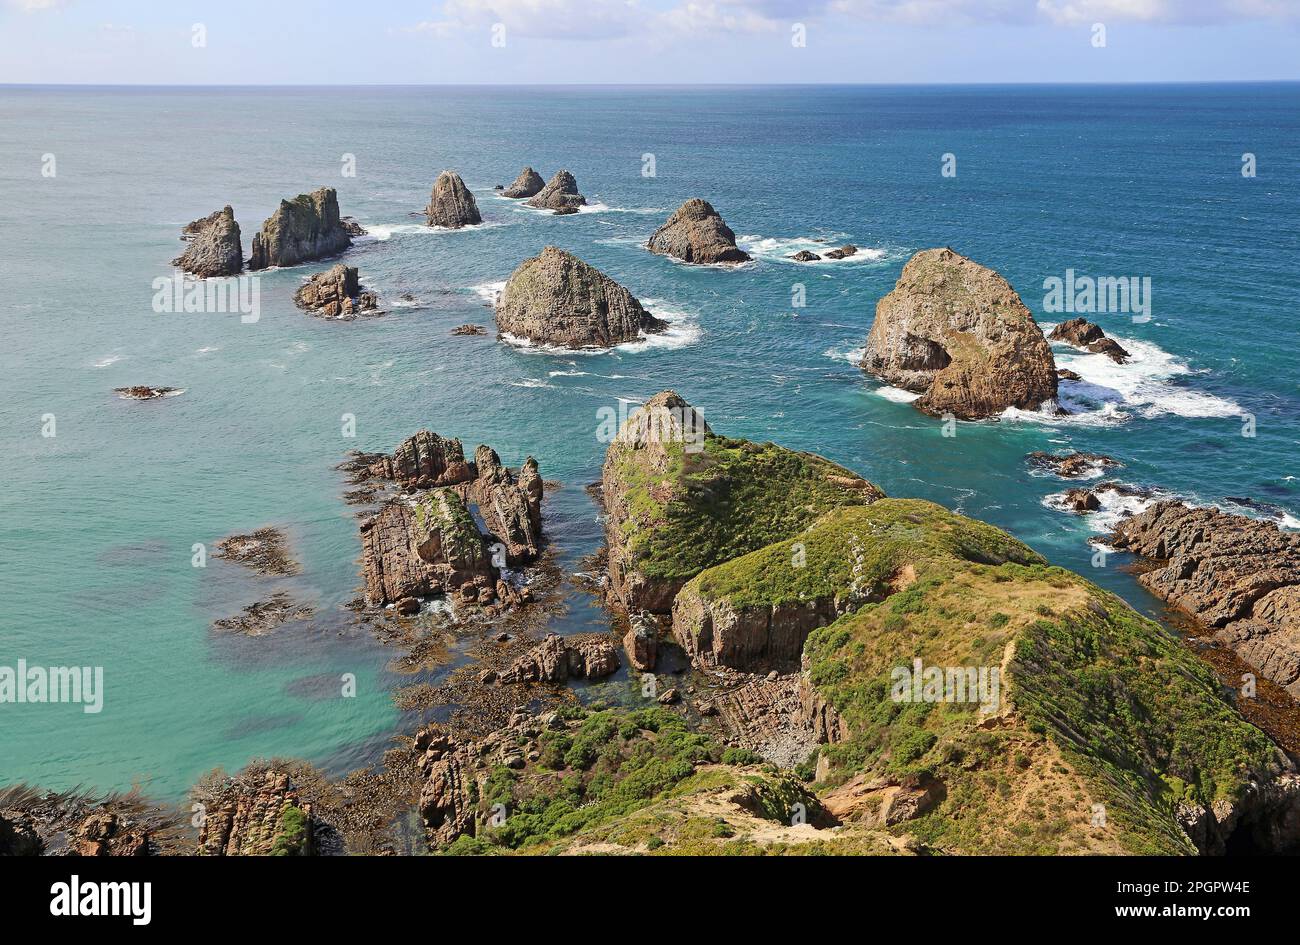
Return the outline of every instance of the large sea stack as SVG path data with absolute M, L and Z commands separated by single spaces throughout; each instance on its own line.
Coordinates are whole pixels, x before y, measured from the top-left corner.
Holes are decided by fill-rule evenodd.
M 746 262 L 751 257 L 736 246 L 735 235 L 710 203 L 700 198 L 692 198 L 681 205 L 652 236 L 647 245 L 652 252 L 673 257 L 685 262 L 702 264 Z
M 496 322 L 501 332 L 532 342 L 576 349 L 609 347 L 638 339 L 644 334 L 663 331 L 667 324 L 651 316 L 628 290 L 601 272 L 570 253 L 553 246 L 546 246 L 540 255 L 526 260 L 514 271 L 501 294 L 496 307 Z
M 1010 407 L 1033 410 L 1053 401 L 1057 393 L 1057 374 L 1051 350 L 1037 323 L 1012 286 L 1000 274 L 946 248 L 920 251 L 907 262 L 894 289 L 878 303 L 861 368 L 893 385 L 922 395 L 914 404 L 927 413 L 975 420 L 995 416 Z
M 575 213 L 578 207 L 586 204 L 586 200 L 578 191 L 575 177 L 566 170 L 559 170 L 543 188 L 527 201 L 528 205 L 541 209 L 549 209 L 558 213 Z
M 300 195 L 291 200 L 282 200 L 277 210 L 264 223 L 260 232 L 254 236 L 249 270 L 258 270 L 276 266 L 289 266 L 338 254 L 351 245 L 351 239 L 340 217 L 336 191 L 325 186 L 309 194 Z
M 425 209 L 428 225 L 454 229 L 481 223 L 482 219 L 473 196 L 458 174 L 450 170 L 445 170 L 438 177 L 433 187 L 429 204 Z
M 543 178 L 530 166 L 524 168 L 514 182 L 503 190 L 502 196 L 514 199 L 528 198 L 533 197 L 539 193 L 545 185 Z
M 181 256 L 173 260 L 173 264 L 200 278 L 233 276 L 239 274 L 243 266 L 243 259 L 240 228 L 234 217 L 232 207 L 227 205 L 223 209 L 188 224 L 183 230 L 182 238 L 190 243 Z

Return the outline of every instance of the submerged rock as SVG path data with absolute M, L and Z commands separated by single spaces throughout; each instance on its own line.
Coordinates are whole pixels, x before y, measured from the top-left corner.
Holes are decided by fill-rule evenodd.
M 454 229 L 481 223 L 482 219 L 473 196 L 457 173 L 446 169 L 438 177 L 433 187 L 429 204 L 425 209 L 428 225 Z
M 288 552 L 286 537 L 275 528 L 268 527 L 260 529 L 249 535 L 235 535 L 221 540 L 217 546 L 216 557 L 244 565 L 257 573 L 278 576 L 291 576 L 300 573 L 299 565 Z
M 825 253 L 826 258 L 837 260 L 856 255 L 858 248 L 852 244 L 846 244 L 837 249 L 831 250 Z
M 531 167 L 525 167 L 512 184 L 502 190 L 502 196 L 514 199 L 529 198 L 538 194 L 546 186 L 543 178 Z
M 1139 574 L 1139 584 L 1214 631 L 1217 639 L 1231 647 L 1244 661 L 1300 699 L 1300 534 L 1280 530 L 1274 523 L 1222 512 L 1214 508 L 1191 508 L 1176 502 L 1162 502 L 1119 523 L 1110 539 L 1111 546 L 1141 556 L 1158 565 Z
M 688 263 L 710 264 L 717 263 L 736 263 L 748 261 L 751 257 L 736 246 L 735 235 L 710 203 L 700 198 L 692 198 L 681 205 L 652 236 L 647 245 L 651 252 L 672 257 Z
M 254 236 L 249 270 L 260 270 L 275 266 L 289 266 L 338 254 L 351 245 L 351 238 L 340 219 L 336 192 L 333 188 L 323 187 L 309 194 L 302 194 L 291 200 L 282 200 L 274 214 L 265 221 L 260 232 Z
M 807 250 L 802 250 L 789 257 L 797 262 L 809 262 L 820 261 L 821 257 L 815 253 Z
M 156 387 L 140 385 L 118 388 L 113 391 L 123 399 L 130 400 L 151 400 L 175 395 L 183 393 L 183 389 L 171 387 Z
M 1031 466 L 1047 470 L 1062 478 L 1078 478 L 1082 476 L 1099 474 L 1106 469 L 1122 467 L 1122 463 L 1112 457 L 1102 454 L 1074 451 L 1063 453 L 1050 453 L 1042 451 L 1036 451 L 1028 454 L 1027 459 Z
M 301 308 L 321 317 L 349 320 L 360 315 L 382 315 L 378 308 L 378 297 L 374 292 L 362 290 L 359 283 L 358 269 L 340 263 L 325 271 L 314 275 L 295 293 L 294 302 Z
M 482 326 L 473 324 L 463 324 L 452 329 L 451 334 L 456 336 L 473 335 L 487 335 L 487 329 Z
M 228 632 L 251 636 L 262 636 L 292 620 L 306 619 L 314 616 L 314 608 L 296 603 L 286 592 L 276 592 L 265 600 L 256 602 L 247 607 L 237 616 L 218 620 L 213 623 L 213 629 L 219 632 Z
M 861 368 L 890 384 L 922 395 L 913 404 L 927 413 L 969 419 L 994 417 L 1011 407 L 1033 410 L 1054 402 L 1057 392 L 1057 375 L 1051 349 L 1033 317 L 1009 283 L 997 273 L 946 248 L 920 251 L 907 262 L 894 289 L 878 303 Z
M 554 246 L 546 246 L 540 255 L 524 261 L 510 277 L 496 304 L 496 320 L 499 331 L 529 342 L 571 348 L 606 348 L 638 339 L 646 333 L 663 331 L 668 325 L 649 314 L 628 290 L 598 270 L 571 254 Z
M 549 209 L 558 213 L 567 212 L 576 212 L 578 207 L 586 204 L 586 199 L 578 191 L 575 177 L 566 170 L 559 170 L 546 185 L 527 201 L 527 205 L 542 209 Z
M 187 224 L 183 231 L 182 239 L 187 240 L 189 245 L 180 257 L 174 259 L 172 264 L 200 278 L 233 276 L 239 274 L 243 267 L 241 232 L 231 207 L 227 205 L 221 210 Z
M 1127 362 L 1131 354 L 1112 339 L 1107 337 L 1099 326 L 1081 317 L 1077 317 L 1058 324 L 1047 337 L 1051 340 L 1062 341 L 1095 353 L 1105 354 L 1114 362 L 1122 364 Z

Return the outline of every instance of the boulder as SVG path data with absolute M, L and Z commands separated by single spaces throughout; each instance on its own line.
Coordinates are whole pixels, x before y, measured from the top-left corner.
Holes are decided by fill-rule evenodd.
M 531 167 L 525 167 L 511 185 L 502 190 L 502 196 L 514 199 L 530 198 L 535 196 L 546 186 L 543 178 Z
M 1113 547 L 1139 555 L 1157 566 L 1143 571 L 1137 579 L 1144 587 L 1209 628 L 1243 660 L 1294 696 L 1300 699 L 1300 534 L 1280 530 L 1274 523 L 1223 512 L 1213 508 L 1191 508 L 1176 502 L 1161 502 L 1119 523 L 1109 541 Z
M 232 208 L 227 204 L 223 209 L 188 224 L 183 231 L 182 239 L 189 242 L 189 246 L 172 264 L 200 278 L 235 276 L 243 269 L 243 259 L 240 228 L 234 217 Z
M 751 257 L 736 246 L 735 235 L 712 206 L 701 198 L 692 198 L 681 205 L 651 237 L 647 245 L 651 252 L 668 256 L 690 263 L 708 264 L 717 263 L 736 263 L 748 261 Z
M 997 273 L 946 248 L 920 251 L 907 262 L 894 289 L 878 303 L 861 368 L 890 384 L 922 395 L 913 404 L 933 416 L 951 414 L 963 419 L 995 417 L 1011 406 L 1032 411 L 1055 401 L 1058 377 L 1051 349 L 1034 319 L 1013 288 Z
M 378 298 L 374 292 L 362 290 L 359 283 L 358 269 L 340 263 L 325 271 L 315 274 L 295 293 L 294 300 L 298 307 L 320 317 L 349 320 L 363 314 L 381 314 L 378 310 Z
M 456 336 L 477 335 L 487 335 L 487 329 L 482 326 L 473 324 L 463 324 L 452 329 L 451 334 Z
M 802 250 L 789 257 L 797 262 L 808 262 L 819 261 L 821 257 L 810 251 L 806 250 Z
M 557 212 L 576 212 L 578 206 L 586 205 L 586 200 L 578 191 L 575 178 L 566 170 L 559 170 L 549 182 L 527 201 L 527 205 L 541 209 L 547 209 Z
M 571 254 L 554 246 L 546 246 L 542 253 L 523 262 L 512 274 L 498 300 L 495 311 L 497 325 L 501 332 L 532 342 L 574 349 L 609 347 L 638 339 L 646 333 L 664 331 L 666 323 L 650 315 L 628 290 L 603 273 Z
M 562 683 L 569 679 L 597 679 L 610 675 L 619 668 L 620 663 L 615 646 L 608 637 L 599 634 L 564 637 L 552 633 L 547 635 L 543 642 L 520 658 L 498 677 L 503 684 L 527 682 Z
M 277 210 L 264 223 L 260 232 L 254 236 L 251 257 L 248 264 L 249 270 L 260 270 L 275 266 L 291 266 L 341 253 L 351 245 L 351 238 L 340 219 L 336 190 L 324 187 L 309 194 L 302 194 L 291 200 L 282 200 Z
M 481 223 L 482 219 L 473 196 L 457 173 L 446 169 L 438 177 L 433 187 L 429 204 L 425 209 L 428 225 L 452 229 L 456 229 Z
M 1050 453 L 1042 451 L 1036 451 L 1028 454 L 1027 458 L 1031 466 L 1049 471 L 1062 478 L 1075 478 L 1098 474 L 1107 469 L 1122 467 L 1122 463 L 1112 457 L 1101 454 L 1075 451 L 1063 453 Z
M 858 252 L 858 248 L 852 244 L 847 244 L 837 249 L 831 250 L 825 253 L 826 258 L 838 260 L 852 256 Z
M 651 615 L 641 613 L 629 616 L 629 628 L 623 638 L 625 652 L 633 668 L 641 672 L 650 672 L 654 670 L 658 654 L 658 630 Z
M 121 399 L 142 401 L 156 399 L 182 393 L 182 389 L 171 387 L 155 387 L 143 385 L 132 386 L 114 389 L 114 393 L 118 394 Z
M 1094 353 L 1103 353 L 1117 363 L 1126 363 L 1131 354 L 1112 339 L 1108 338 L 1100 327 L 1080 317 L 1057 324 L 1048 336 L 1049 340 L 1061 341 Z

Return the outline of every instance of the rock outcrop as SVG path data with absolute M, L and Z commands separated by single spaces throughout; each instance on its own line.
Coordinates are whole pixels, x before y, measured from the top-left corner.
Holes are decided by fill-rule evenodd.
M 546 246 L 540 255 L 526 260 L 514 271 L 500 295 L 495 308 L 496 321 L 500 332 L 528 342 L 574 349 L 605 348 L 636 340 L 645 334 L 664 331 L 666 323 L 652 316 L 628 290 L 601 272 L 570 253 L 553 246 Z
M 789 257 L 798 262 L 811 262 L 820 261 L 821 257 L 815 253 L 807 250 L 802 250 Z
M 463 835 L 473 836 L 476 829 L 475 806 L 479 791 L 478 782 L 473 773 L 477 756 L 473 744 L 463 744 L 435 726 L 419 731 L 415 743 L 419 768 L 425 780 L 417 805 L 430 841 L 435 846 L 447 845 Z
M 612 602 L 631 613 L 645 610 L 662 615 L 672 611 L 674 598 L 688 580 L 708 568 L 791 536 L 837 506 L 869 504 L 884 493 L 848 470 L 815 455 L 715 435 L 700 413 L 673 391 L 663 391 L 632 413 L 624 422 L 607 451 L 601 483 L 608 553 L 608 589 Z
M 1073 451 L 1062 453 L 1050 453 L 1043 451 L 1036 451 L 1027 455 L 1027 459 L 1031 466 L 1051 472 L 1058 477 L 1070 479 L 1099 475 L 1108 469 L 1122 467 L 1122 463 L 1112 457 L 1096 453 Z
M 233 209 L 228 205 L 221 210 L 187 224 L 183 231 L 182 239 L 187 240 L 189 245 L 180 257 L 174 259 L 172 264 L 200 278 L 237 276 L 243 268 L 243 258 L 240 228 L 234 217 Z
M 1049 340 L 1061 341 L 1092 352 L 1105 354 L 1113 361 L 1120 364 L 1126 363 L 1130 357 L 1130 353 L 1112 339 L 1106 336 L 1101 328 L 1081 317 L 1077 317 L 1056 325 L 1048 336 Z
M 1033 410 L 1054 402 L 1057 392 L 1057 377 L 1051 349 L 1033 317 L 1009 283 L 997 273 L 946 248 L 919 251 L 906 264 L 894 289 L 879 301 L 861 367 L 896 387 L 922 394 L 913 404 L 927 413 L 973 419 L 996 416 L 1009 407 Z
M 474 466 L 466 462 L 461 440 L 444 438 L 428 430 L 421 430 L 399 444 L 391 456 L 374 456 L 369 472 L 374 477 L 394 481 L 406 487 L 425 489 L 468 482 L 476 477 Z
M 858 248 L 852 244 L 846 244 L 836 249 L 831 250 L 825 253 L 825 258 L 836 260 L 847 258 L 857 254 Z
M 653 672 L 658 656 L 658 628 L 652 615 L 645 613 L 629 614 L 629 627 L 623 637 L 624 650 L 632 667 L 641 672 Z
M 748 261 L 751 257 L 736 246 L 735 235 L 712 206 L 701 198 L 692 198 L 680 206 L 652 236 L 647 245 L 651 252 L 672 257 L 688 263 L 710 264 L 717 263 L 738 263 Z
M 545 186 L 544 179 L 530 166 L 524 168 L 512 184 L 502 190 L 502 196 L 514 199 L 530 198 L 536 196 Z
M 176 395 L 183 393 L 183 389 L 171 387 L 156 387 L 141 385 L 113 389 L 120 399 L 140 401 L 152 400 Z
M 566 170 L 559 170 L 545 186 L 527 201 L 527 205 L 541 209 L 547 209 L 560 213 L 569 213 L 576 212 L 577 208 L 586 204 L 586 199 L 578 191 L 575 177 Z
M 247 773 L 196 789 L 194 799 L 203 806 L 203 817 L 199 826 L 198 853 L 202 855 L 227 856 L 304 855 L 314 853 L 316 825 L 312 817 L 312 805 L 304 803 L 285 772 L 273 768 Z
M 621 666 L 613 641 L 602 635 L 584 635 L 564 637 L 551 633 L 538 646 L 520 658 L 498 677 L 503 684 L 530 682 L 557 684 L 570 679 L 598 679 L 610 675 Z
M 300 567 L 289 551 L 286 537 L 274 527 L 265 527 L 247 535 L 234 535 L 223 539 L 217 544 L 216 557 L 241 564 L 260 574 L 279 576 L 291 576 L 300 573 Z
M 1138 583 L 1215 632 L 1215 636 L 1266 677 L 1300 699 L 1300 534 L 1283 531 L 1270 522 L 1225 513 L 1213 508 L 1191 508 L 1176 502 L 1162 502 L 1118 524 L 1109 542 L 1117 549 L 1129 551 L 1158 565 L 1139 574 Z
M 358 269 L 340 263 L 325 271 L 314 275 L 295 293 L 294 300 L 299 307 L 320 317 L 349 320 L 360 315 L 378 315 L 378 297 L 374 292 L 362 290 L 359 282 Z
M 471 494 L 490 533 L 505 546 L 506 563 L 513 565 L 530 561 L 538 556 L 541 546 L 541 507 L 543 484 L 536 461 L 531 457 L 526 458 L 517 478 L 502 465 L 495 451 L 483 444 L 476 449 L 475 464 L 477 474 L 472 486 Z
M 323 187 L 309 194 L 302 194 L 291 200 L 282 200 L 277 210 L 264 223 L 260 232 L 254 236 L 248 269 L 259 270 L 275 266 L 291 266 L 341 253 L 351 245 L 351 238 L 341 220 L 336 192 L 333 188 Z
M 425 209 L 428 225 L 452 229 L 456 229 L 481 223 L 482 219 L 473 195 L 456 172 L 446 169 L 438 176 L 433 187 L 429 204 Z

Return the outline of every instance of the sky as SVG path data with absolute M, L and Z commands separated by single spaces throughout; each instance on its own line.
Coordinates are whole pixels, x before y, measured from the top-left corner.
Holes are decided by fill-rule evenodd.
M 307 0 L 149 0 L 0 0 L 0 83 L 220 85 L 241 84 L 679 84 L 1233 81 L 1300 79 L 1300 0 L 444 0 L 440 2 Z

